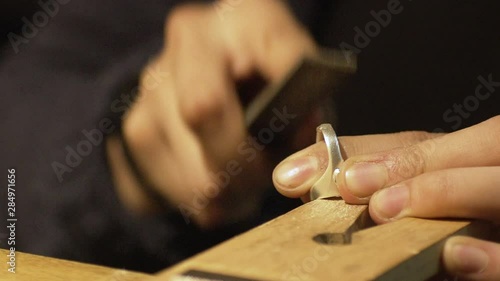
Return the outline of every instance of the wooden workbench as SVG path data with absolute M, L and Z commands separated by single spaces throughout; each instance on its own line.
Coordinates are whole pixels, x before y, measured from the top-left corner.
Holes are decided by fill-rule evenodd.
M 485 232 L 484 228 L 476 226 L 469 221 L 449 220 L 450 221 L 408 218 L 389 224 L 363 229 L 356 232 L 356 228 L 362 228 L 367 225 L 362 214 L 366 212 L 366 206 L 347 205 L 342 201 L 315 200 L 298 208 L 261 226 L 233 238 L 211 249 L 153 276 L 145 274 L 16 252 L 16 274 L 8 273 L 6 263 L 0 273 L 0 280 L 27 281 L 56 281 L 63 280 L 88 281 L 185 280 L 205 280 L 177 278 L 188 271 L 192 270 L 240 278 L 243 279 L 216 279 L 219 280 L 258 280 L 262 281 L 277 280 L 424 280 L 440 272 L 440 254 L 444 241 L 452 235 L 461 234 L 477 236 L 476 231 Z M 347 232 L 353 233 L 348 241 L 328 240 L 330 234 Z M 0 255 L 6 257 L 8 251 L 0 250 Z M 355 229 L 350 225 L 356 220 Z
M 5 281 L 127 281 L 152 280 L 150 275 L 105 267 L 46 257 L 18 252 L 16 252 L 16 273 L 12 273 L 8 271 L 8 266 L 4 261 L 0 275 L 0 280 Z M 0 249 L 0 255 L 5 262 L 5 258 L 9 253 L 9 251 Z

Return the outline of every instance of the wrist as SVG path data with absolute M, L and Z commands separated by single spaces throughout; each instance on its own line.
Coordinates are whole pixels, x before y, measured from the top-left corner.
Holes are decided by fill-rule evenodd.
M 160 207 L 141 186 L 141 182 L 137 177 L 127 158 L 123 142 L 119 134 L 112 134 L 106 140 L 106 151 L 113 182 L 118 198 L 124 205 L 127 208 L 134 213 L 141 215 L 155 213 L 159 211 Z

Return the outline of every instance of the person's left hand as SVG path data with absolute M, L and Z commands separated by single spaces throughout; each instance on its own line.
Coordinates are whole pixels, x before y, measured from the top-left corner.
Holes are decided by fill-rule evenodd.
M 450 134 L 436 134 L 421 132 L 408 132 L 395 134 L 348 137 L 339 138 L 347 160 L 339 166 L 340 172 L 336 179 L 339 191 L 346 202 L 356 204 L 368 204 L 371 217 L 378 223 L 387 223 L 407 216 L 426 218 L 472 218 L 500 222 L 500 115 L 479 124 Z M 500 244 L 464 237 L 453 237 L 448 240 L 443 251 L 444 264 L 449 272 L 460 277 L 475 280 L 500 280 Z M 286 196 L 296 198 L 301 197 L 306 200 L 310 188 L 321 176 L 324 172 L 328 158 L 325 145 L 321 141 L 291 156 L 277 166 L 273 175 L 273 181 L 278 191 Z
M 258 88 L 248 81 L 259 81 L 258 77 L 270 85 L 278 83 L 306 56 L 314 56 L 318 48 L 309 32 L 294 16 L 285 1 L 243 1 L 229 11 L 221 7 L 228 5 L 222 0 L 211 3 L 187 3 L 178 6 L 170 12 L 165 23 L 164 46 L 157 55 L 141 73 L 137 97 L 124 116 L 122 126 L 122 136 L 112 135 L 106 139 L 108 160 L 118 198 L 133 214 L 146 216 L 160 212 L 181 214 L 187 223 L 193 222 L 200 228 L 209 229 L 258 216 L 271 178 L 267 176 L 273 168 L 272 147 L 263 145 L 260 135 L 255 138 L 248 133 L 245 122 L 243 101 L 257 94 Z M 290 122 L 285 118 L 295 118 L 294 112 L 286 112 L 286 108 L 271 118 L 270 130 L 279 129 Z M 322 119 L 320 108 L 307 117 L 302 126 L 306 128 Z M 302 147 L 310 141 L 299 137 L 289 142 L 292 147 Z

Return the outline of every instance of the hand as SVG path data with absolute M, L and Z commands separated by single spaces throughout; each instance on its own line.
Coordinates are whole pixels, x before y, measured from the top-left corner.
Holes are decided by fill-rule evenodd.
M 500 222 L 500 115 L 479 124 L 450 134 L 434 134 L 422 132 L 409 132 L 394 134 L 338 138 L 348 159 L 340 167 L 340 172 L 336 179 L 340 193 L 346 202 L 356 204 L 368 204 L 371 217 L 378 223 L 385 223 L 409 216 L 425 218 L 473 218 Z M 453 237 L 448 240 L 444 248 L 443 255 L 444 263 L 449 272 L 460 277 L 475 280 L 500 280 L 500 244 L 464 237 Z M 279 192 L 286 196 L 305 199 L 313 183 L 318 180 L 326 168 L 327 154 L 325 144 L 317 143 L 289 157 L 276 167 L 273 176 L 274 183 Z
M 282 1 L 242 1 L 228 10 L 224 10 L 225 1 L 209 5 L 195 4 L 178 7 L 169 15 L 165 29 L 165 47 L 158 56 L 143 72 L 138 99 L 125 117 L 123 127 L 124 135 L 132 157 L 145 178 L 172 206 L 183 214 L 187 222 L 193 220 L 204 228 L 247 216 L 256 210 L 264 186 L 270 185 L 270 177 L 256 175 L 271 174 L 272 168 L 261 151 L 261 146 L 248 139 L 243 117 L 243 112 L 236 90 L 236 83 L 258 74 L 271 83 L 280 80 L 304 55 L 314 53 L 316 45 L 308 34 L 294 19 Z M 141 190 L 140 183 L 133 177 L 122 150 L 119 139 L 111 137 L 108 141 L 108 153 L 118 194 L 126 205 L 138 213 L 149 212 L 153 204 Z M 153 71 L 164 74 L 160 80 L 154 83 Z

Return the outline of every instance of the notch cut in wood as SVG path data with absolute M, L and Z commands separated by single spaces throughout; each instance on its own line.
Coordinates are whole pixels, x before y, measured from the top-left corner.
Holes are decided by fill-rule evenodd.
M 361 206 L 354 207 L 360 210 L 354 210 L 354 213 L 352 217 L 352 224 L 348 228 L 341 232 L 326 232 L 320 233 L 316 235 L 312 238 L 315 242 L 322 244 L 329 245 L 340 245 L 351 244 L 353 234 L 358 231 L 374 226 L 375 224 L 369 215 L 367 206 Z M 340 198 L 331 198 L 327 200 L 343 200 Z

